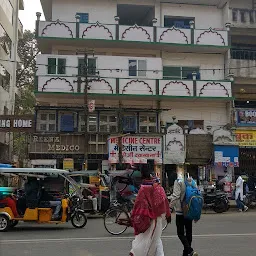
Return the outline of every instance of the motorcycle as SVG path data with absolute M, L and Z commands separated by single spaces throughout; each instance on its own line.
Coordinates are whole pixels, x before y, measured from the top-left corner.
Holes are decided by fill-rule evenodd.
M 84 210 L 82 210 L 83 199 L 77 195 L 71 195 L 73 196 L 67 195 L 69 207 L 68 206 L 67 221 L 70 220 L 71 220 L 72 225 L 77 228 L 83 228 L 87 223 L 87 218 L 85 214 Z
M 217 213 L 222 213 L 228 211 L 230 207 L 228 198 L 226 194 L 224 192 L 216 191 L 217 192 L 209 193 L 203 193 L 204 203 L 203 209 L 211 209 Z

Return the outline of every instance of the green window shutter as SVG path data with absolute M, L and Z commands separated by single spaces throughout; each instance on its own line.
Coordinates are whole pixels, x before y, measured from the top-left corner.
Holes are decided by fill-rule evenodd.
M 66 74 L 66 59 L 59 58 L 58 61 L 58 74 Z
M 85 75 L 84 72 L 85 65 L 84 64 L 84 59 L 78 59 L 78 75 L 80 76 L 84 76 Z
M 179 67 L 163 66 L 163 79 L 181 79 L 181 68 Z
M 96 73 L 96 58 L 89 58 L 88 61 L 88 74 L 91 75 L 95 75 Z
M 54 58 L 48 58 L 48 74 L 56 74 L 56 59 Z

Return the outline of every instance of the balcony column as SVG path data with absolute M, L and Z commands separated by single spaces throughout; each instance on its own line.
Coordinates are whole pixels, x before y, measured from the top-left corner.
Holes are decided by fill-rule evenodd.
M 36 12 L 36 18 L 37 16 L 36 25 L 36 37 L 40 36 L 39 35 L 39 25 L 41 14 L 41 12 Z
M 120 88 L 119 84 L 120 84 L 119 78 L 116 78 L 116 95 L 120 94 L 119 93 L 119 86 Z
M 228 35 L 228 46 L 232 45 L 231 44 L 231 35 L 230 31 L 231 23 L 226 23 L 225 25 Z
M 153 38 L 154 42 L 157 42 L 157 30 L 156 23 L 157 25 L 157 20 L 155 17 L 152 21 L 153 27 Z
M 192 19 L 189 23 L 190 24 L 191 34 L 191 44 L 194 44 L 194 35 L 195 23 Z
M 119 16 L 115 16 L 114 19 L 115 19 L 116 27 L 116 38 L 114 39 L 119 40 L 119 23 L 120 17 Z
M 159 95 L 159 79 L 156 79 L 156 95 Z
M 79 38 L 80 37 L 79 33 L 80 34 L 79 32 L 80 28 L 80 15 L 77 15 L 75 16 L 76 20 L 76 38 Z
M 197 82 L 196 79 L 197 81 L 196 75 L 197 77 L 197 73 L 195 70 L 192 74 L 193 80 L 193 96 L 196 97 L 197 95 Z

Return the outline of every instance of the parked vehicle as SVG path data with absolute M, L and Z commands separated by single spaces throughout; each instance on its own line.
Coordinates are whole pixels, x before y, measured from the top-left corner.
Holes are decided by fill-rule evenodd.
M 203 208 L 206 210 L 207 209 L 211 209 L 217 213 L 222 213 L 228 211 L 230 206 L 229 203 L 228 197 L 227 196 L 224 192 L 220 191 L 216 191 L 216 192 L 207 193 L 203 193 L 204 200 L 204 204 Z
M 15 216 L 11 206 L 5 203 L 0 203 L 0 231 L 5 231 L 17 225 L 19 221 L 28 222 L 33 222 L 41 224 L 46 223 L 53 223 L 58 224 L 70 221 L 75 228 L 83 228 L 87 223 L 87 218 L 84 212 L 81 208 L 82 202 L 82 196 L 78 185 L 72 178 L 68 176 L 68 172 L 64 170 L 45 168 L 0 168 L 0 176 L 8 177 L 10 179 L 22 180 L 27 179 L 33 179 L 35 191 L 35 198 L 31 199 L 26 192 L 26 184 L 25 187 L 25 193 L 22 192 L 23 188 L 12 188 L 12 190 L 16 190 L 17 196 L 16 203 L 19 216 Z M 46 192 L 48 190 L 47 194 L 54 193 L 54 196 L 50 196 L 55 200 L 61 202 L 61 209 L 57 219 L 52 220 L 53 212 L 51 205 L 52 200 L 46 201 L 40 200 L 40 193 L 42 191 L 42 183 Z M 7 191 L 5 195 L 8 195 L 10 188 L 2 188 L 2 192 Z M 21 198 L 24 202 L 21 208 L 18 202 Z M 69 194 L 71 186 L 73 192 Z M 54 186 L 54 191 L 49 190 Z M 20 181 L 16 184 L 22 183 Z M 31 186 L 33 185 L 26 183 Z

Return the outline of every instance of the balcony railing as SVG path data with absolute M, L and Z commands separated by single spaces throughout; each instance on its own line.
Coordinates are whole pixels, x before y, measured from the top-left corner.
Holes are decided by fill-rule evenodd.
M 128 79 L 104 78 L 89 79 L 88 90 L 88 94 L 117 95 L 156 96 L 160 97 L 164 96 L 185 97 L 216 97 L 227 98 L 232 97 L 231 86 L 231 81 L 215 81 L 195 80 L 197 81 L 189 80 L 166 80 L 127 78 Z M 56 93 L 79 94 L 84 94 L 84 83 L 79 84 L 74 77 L 39 76 L 38 75 L 36 92 L 41 93 Z
M 252 78 L 256 78 L 255 65 L 256 67 L 256 50 L 238 49 L 231 49 L 231 53 L 230 68 L 235 77 Z
M 231 57 L 232 59 L 245 60 L 256 60 L 256 50 L 239 49 L 231 49 Z
M 133 41 L 151 43 L 169 44 L 211 46 L 222 46 L 224 47 L 229 45 L 228 38 L 228 30 L 216 30 L 211 28 L 207 29 L 194 29 L 193 24 L 190 29 L 171 27 L 150 27 L 134 25 L 132 26 L 128 26 L 116 24 L 104 24 L 98 23 L 88 24 L 76 22 L 65 22 L 57 20 L 58 21 L 39 21 L 37 27 L 37 36 L 40 38 L 68 38 L 73 39 L 96 40 L 119 41 Z
M 233 8 L 232 10 L 231 8 L 232 16 L 232 25 L 236 27 L 255 27 L 256 25 L 256 10 L 248 9 L 243 9 Z

